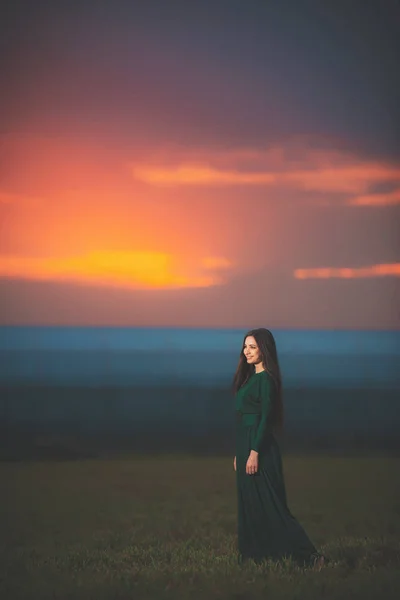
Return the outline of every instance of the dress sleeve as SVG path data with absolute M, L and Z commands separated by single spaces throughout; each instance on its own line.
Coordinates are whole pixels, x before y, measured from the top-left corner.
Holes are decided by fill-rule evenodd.
M 263 440 L 267 430 L 268 421 L 268 417 L 270 412 L 271 406 L 271 389 L 270 380 L 268 376 L 261 376 L 260 392 L 261 396 L 261 419 L 257 429 L 256 435 L 251 449 L 258 452 Z

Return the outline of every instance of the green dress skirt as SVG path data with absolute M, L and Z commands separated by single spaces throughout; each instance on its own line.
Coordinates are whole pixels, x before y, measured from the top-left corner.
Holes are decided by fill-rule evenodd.
M 238 541 L 239 563 L 251 558 L 257 562 L 267 559 L 279 560 L 286 557 L 304 565 L 312 565 L 320 555 L 309 539 L 304 530 L 289 510 L 287 503 L 280 450 L 268 422 L 271 403 L 271 392 L 273 388 L 267 373 L 263 371 L 252 376 L 236 394 L 236 472 L 238 507 Z M 252 449 L 258 451 L 258 472 L 253 475 L 246 474 L 246 463 Z

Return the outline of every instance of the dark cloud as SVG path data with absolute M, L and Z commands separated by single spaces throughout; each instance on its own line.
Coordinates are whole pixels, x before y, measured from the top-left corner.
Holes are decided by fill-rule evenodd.
M 399 44 L 395 24 L 395 2 L 318 2 L 314 0 L 270 2 L 246 1 L 161 2 L 89 2 L 10 3 L 8 18 L 3 21 L 3 89 L 8 90 L 3 100 L 3 128 L 58 130 L 80 127 L 82 134 L 104 136 L 173 139 L 181 143 L 212 143 L 264 145 L 292 135 L 309 134 L 328 134 L 343 138 L 371 153 L 392 154 L 398 151 L 396 129 L 400 89 L 398 72 Z

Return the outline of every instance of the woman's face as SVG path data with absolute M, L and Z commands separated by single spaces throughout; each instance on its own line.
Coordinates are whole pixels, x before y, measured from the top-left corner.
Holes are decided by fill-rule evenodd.
M 243 351 L 243 353 L 247 360 L 247 364 L 255 365 L 261 362 L 262 359 L 261 354 L 256 341 L 253 336 L 248 336 L 245 340 Z

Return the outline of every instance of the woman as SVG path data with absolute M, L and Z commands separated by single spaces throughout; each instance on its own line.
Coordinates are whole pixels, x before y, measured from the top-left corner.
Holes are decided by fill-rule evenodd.
M 238 535 L 239 563 L 250 558 L 257 562 L 269 558 L 276 560 L 289 556 L 302 564 L 321 568 L 324 562 L 324 557 L 318 553 L 301 526 L 289 511 L 287 504 L 280 451 L 273 432 L 283 425 L 283 412 L 280 371 L 274 338 L 269 330 L 261 328 L 247 332 L 234 379 L 234 390 L 236 394 L 237 431 L 236 438 L 236 455 L 234 459 L 234 468 L 236 472 L 238 499 Z

